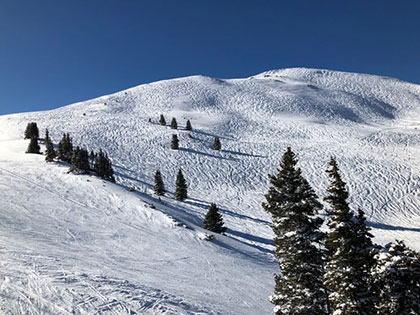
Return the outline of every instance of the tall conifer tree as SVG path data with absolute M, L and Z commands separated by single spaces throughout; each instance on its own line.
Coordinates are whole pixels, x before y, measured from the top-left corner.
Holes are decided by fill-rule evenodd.
M 48 133 L 46 133 L 46 149 L 45 153 L 46 155 L 45 160 L 48 162 L 53 162 L 56 155 L 57 155 L 52 142 L 49 136 L 48 135 L 47 137 Z
M 214 139 L 213 144 L 213 149 L 216 150 L 221 150 L 221 144 L 220 140 L 218 136 L 217 135 Z
M 300 168 L 296 168 L 297 159 L 289 146 L 284 154 L 277 175 L 269 175 L 271 185 L 268 192 L 265 196 L 266 200 L 263 204 L 263 208 L 272 215 L 272 228 L 275 234 L 275 242 L 276 246 L 275 255 L 278 261 L 281 273 L 275 276 L 275 293 L 270 297 L 270 301 L 275 305 L 274 310 L 275 314 L 327 314 L 327 301 L 322 282 L 323 272 L 323 255 L 322 244 L 324 235 L 320 230 L 323 220 L 316 216 L 322 207 L 309 183 L 303 178 Z
M 32 136 L 27 150 L 26 153 L 31 153 L 38 154 L 42 153 L 40 151 L 40 147 L 38 143 L 38 138 L 34 136 Z
M 329 254 L 329 258 L 326 266 L 327 271 L 324 277 L 324 283 L 329 292 L 329 301 L 331 305 L 333 314 L 375 314 L 374 303 L 374 298 L 369 284 L 370 280 L 369 267 L 370 262 L 369 255 L 370 250 L 368 247 L 371 242 L 371 236 L 365 226 L 365 220 L 362 213 L 356 218 L 350 208 L 348 202 L 348 193 L 345 186 L 345 182 L 342 179 L 336 162 L 332 157 L 330 163 L 331 168 L 327 172 L 331 179 L 331 183 L 327 190 L 329 194 L 323 199 L 329 203 L 330 207 L 328 211 L 329 220 L 328 225 L 330 229 L 326 243 Z
M 161 196 L 165 194 L 165 189 L 163 181 L 161 174 L 161 173 L 158 169 L 155 173 L 154 179 L 155 181 L 154 190 L 157 195 Z
M 176 180 L 176 190 L 175 194 L 176 200 L 183 201 L 186 199 L 187 199 L 187 186 L 186 181 L 184 177 L 181 169 L 179 169 Z
M 166 126 L 164 125 L 166 125 L 166 121 L 163 114 L 161 114 L 160 117 L 159 121 L 160 125 Z

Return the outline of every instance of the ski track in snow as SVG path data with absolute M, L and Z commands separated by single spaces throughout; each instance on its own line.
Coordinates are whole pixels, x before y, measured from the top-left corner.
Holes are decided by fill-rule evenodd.
M 273 275 L 277 270 L 272 254 L 273 246 L 270 216 L 263 211 L 261 203 L 268 188 L 268 173 L 275 173 L 285 148 L 289 145 L 298 154 L 299 166 L 320 197 L 324 196 L 329 181 L 325 173 L 330 156 L 336 157 L 350 193 L 351 207 L 365 210 L 376 241 L 383 244 L 396 238 L 405 240 L 410 247 L 420 250 L 420 204 L 419 200 L 420 150 L 420 86 L 390 78 L 312 69 L 284 69 L 264 73 L 248 79 L 221 80 L 199 76 L 157 82 L 51 111 L 0 116 L 0 228 L 0 282 L 0 306 L 6 313 L 119 314 L 154 313 L 163 314 L 261 314 L 271 312 L 267 297 L 273 289 Z M 42 157 L 23 154 L 28 142 L 19 139 L 29 121 L 37 122 L 42 135 L 47 127 L 56 145 L 64 132 L 70 132 L 75 144 L 96 150 L 103 147 L 112 159 L 118 185 L 106 183 L 92 176 L 76 176 L 68 174 L 66 164 L 45 164 Z M 203 241 L 202 221 L 211 201 L 218 204 L 228 229 L 227 234 L 210 243 Z M 173 201 L 176 172 L 181 167 L 187 180 L 189 197 L 185 202 Z M 168 194 L 160 200 L 153 194 L 153 174 L 160 168 Z M 176 116 L 180 130 L 158 125 L 159 114 L 164 114 L 168 124 Z M 178 133 L 181 150 L 169 150 L 171 136 Z M 219 152 L 210 148 L 215 135 L 220 137 L 223 149 Z M 192 121 L 193 132 L 182 130 L 188 118 Z M 136 193 L 126 192 L 132 186 L 136 187 Z M 40 206 L 34 211 L 32 203 Z

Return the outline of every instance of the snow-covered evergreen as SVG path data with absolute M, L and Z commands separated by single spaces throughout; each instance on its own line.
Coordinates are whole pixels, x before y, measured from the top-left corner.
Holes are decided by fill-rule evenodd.
M 266 201 L 263 205 L 264 209 L 272 215 L 272 228 L 275 234 L 275 242 L 276 246 L 275 255 L 278 261 L 281 273 L 275 277 L 275 293 L 270 297 L 270 301 L 275 305 L 274 310 L 275 314 L 327 314 L 327 301 L 322 282 L 323 270 L 323 252 L 322 248 L 323 234 L 320 230 L 323 220 L 316 216 L 322 207 L 314 191 L 303 177 L 300 168 L 296 168 L 297 160 L 290 147 L 284 153 L 277 175 L 270 175 L 270 187 L 268 192 L 265 196 Z

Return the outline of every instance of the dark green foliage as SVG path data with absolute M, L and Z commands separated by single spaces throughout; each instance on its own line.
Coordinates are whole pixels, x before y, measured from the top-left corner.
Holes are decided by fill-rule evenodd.
M 24 139 L 30 139 L 33 137 L 39 138 L 39 131 L 36 123 L 34 122 L 30 122 L 32 123 L 28 123 L 26 129 L 24 133 Z
M 93 170 L 94 170 L 96 162 L 97 155 L 92 149 L 89 156 L 89 161 L 90 169 Z
M 164 195 L 165 194 L 165 190 L 163 180 L 161 174 L 162 173 L 158 170 L 157 170 L 154 177 L 155 182 L 154 189 L 155 193 L 160 196 Z
M 164 125 L 165 126 L 166 125 L 166 121 L 163 114 L 161 114 L 160 117 L 159 121 L 160 125 Z
M 274 310 L 275 314 L 327 314 L 327 300 L 322 281 L 323 277 L 324 251 L 321 249 L 325 235 L 320 230 L 323 220 L 315 215 L 322 209 L 322 207 L 314 191 L 303 177 L 300 169 L 296 168 L 297 160 L 290 147 L 284 153 L 277 176 L 269 175 L 271 185 L 268 192 L 265 196 L 266 200 L 262 205 L 264 209 L 272 215 L 272 228 L 275 234 L 275 242 L 276 246 L 275 255 L 278 261 L 281 274 L 275 276 L 275 293 L 270 297 L 270 301 L 275 305 Z
M 221 150 L 221 143 L 219 137 L 216 136 L 214 139 L 213 144 L 213 149 L 216 150 Z
M 49 140 L 50 142 L 50 138 L 48 129 L 46 129 L 45 134 L 45 138 L 44 141 L 46 145 Z
M 115 182 L 115 177 L 114 179 L 112 164 L 107 155 L 106 155 L 101 149 L 97 155 L 95 166 L 95 171 L 97 175 L 106 180 L 113 182 Z
M 226 227 L 224 227 L 224 224 L 222 216 L 218 211 L 218 209 L 215 203 L 212 203 L 206 215 L 203 223 L 203 227 L 208 230 L 217 233 L 223 233 L 226 231 Z
M 186 130 L 191 131 L 192 130 L 192 126 L 190 120 L 187 120 L 186 125 Z
M 329 299 L 332 309 L 331 311 L 342 314 L 375 314 L 374 303 L 374 297 L 371 291 L 369 269 L 372 264 L 371 249 L 371 236 L 365 224 L 365 220 L 363 212 L 359 212 L 359 216 L 355 217 L 349 207 L 347 199 L 348 193 L 345 186 L 345 182 L 342 180 L 335 160 L 332 157 L 330 163 L 331 168 L 327 172 L 331 179 L 331 183 L 328 189 L 328 195 L 324 198 L 330 205 L 328 212 L 329 220 L 328 225 L 330 229 L 328 235 L 326 244 L 329 252 L 329 258 L 326 266 L 327 271 L 324 277 L 324 284 L 329 291 Z
M 31 153 L 38 154 L 42 153 L 40 151 L 40 146 L 38 144 L 38 138 L 34 136 L 32 137 L 31 137 L 29 145 L 27 149 L 26 153 Z
M 178 138 L 176 134 L 175 133 L 172 137 L 171 145 L 171 149 L 176 150 L 180 149 L 179 148 L 179 142 Z
M 187 186 L 186 181 L 184 177 L 181 169 L 179 169 L 176 180 L 176 190 L 175 194 L 176 200 L 185 201 L 183 200 L 187 199 Z
M 177 122 L 175 118 L 172 118 L 171 125 L 170 124 L 171 129 L 177 129 L 178 127 Z
M 89 156 L 87 150 L 77 147 L 73 152 L 71 160 L 71 166 L 70 171 L 77 174 L 83 174 L 89 171 L 90 168 L 89 163 Z
M 61 141 L 59 142 L 58 147 L 58 158 L 63 161 L 70 162 L 72 157 L 73 149 L 72 139 L 70 137 L 68 133 L 66 134 L 64 133 Z
M 46 138 L 46 149 L 45 153 L 46 155 L 45 160 L 48 162 L 53 162 L 55 157 L 57 156 L 57 155 L 52 142 L 48 134 L 48 130 L 47 129 L 45 140 Z
M 376 255 L 377 260 L 377 264 L 373 270 L 373 277 L 378 298 L 377 309 L 378 314 L 383 315 L 399 315 L 420 314 L 420 254 L 410 249 L 401 241 L 395 241 L 394 243 L 388 244 L 384 250 Z

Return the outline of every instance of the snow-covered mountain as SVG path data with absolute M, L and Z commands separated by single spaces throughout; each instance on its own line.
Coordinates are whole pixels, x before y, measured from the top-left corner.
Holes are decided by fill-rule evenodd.
M 405 240 L 410 247 L 420 250 L 420 129 L 420 86 L 392 78 L 315 69 L 293 68 L 265 72 L 249 78 L 225 80 L 199 76 L 168 80 L 138 86 L 124 91 L 49 111 L 0 116 L 0 308 L 8 314 L 22 313 L 79 314 L 103 313 L 116 314 L 154 313 L 169 314 L 269 314 L 272 308 L 266 297 L 273 292 L 273 274 L 278 270 L 272 255 L 273 246 L 269 215 L 260 207 L 268 186 L 267 174 L 275 172 L 285 148 L 290 145 L 297 154 L 303 173 L 321 198 L 329 181 L 325 173 L 330 155 L 336 158 L 349 189 L 353 209 L 362 208 L 367 214 L 376 242 L 385 243 L 396 238 Z M 68 167 L 62 164 L 46 164 L 41 156 L 23 154 L 29 141 L 21 140 L 26 124 L 35 120 L 42 131 L 47 127 L 56 144 L 64 132 L 69 132 L 75 143 L 91 150 L 105 149 L 112 160 L 116 172 L 117 186 L 91 176 L 78 176 L 67 174 Z M 218 236 L 211 243 L 203 240 L 202 220 L 211 202 L 217 202 L 228 228 L 227 236 Z M 188 182 L 189 199 L 184 202 L 174 201 L 175 176 L 181 167 Z M 161 172 L 169 194 L 160 201 L 152 194 L 153 174 L 158 168 Z M 159 114 L 164 114 L 168 123 L 174 116 L 181 128 L 189 118 L 193 127 L 192 133 L 180 128 L 176 131 L 158 124 Z M 181 150 L 169 150 L 173 133 L 178 134 Z M 211 149 L 214 136 L 220 136 L 222 146 L 220 153 Z M 127 191 L 134 185 L 136 192 Z

